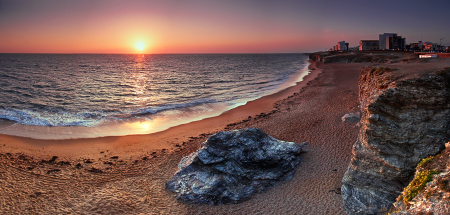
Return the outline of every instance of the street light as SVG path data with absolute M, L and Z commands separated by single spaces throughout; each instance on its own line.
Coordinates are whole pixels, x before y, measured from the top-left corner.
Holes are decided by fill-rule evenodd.
M 445 38 L 441 38 L 440 41 L 440 48 L 442 52 L 442 45 L 441 41 Z

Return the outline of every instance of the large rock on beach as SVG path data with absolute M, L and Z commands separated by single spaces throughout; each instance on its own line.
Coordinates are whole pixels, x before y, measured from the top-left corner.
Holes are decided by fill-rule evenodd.
M 187 203 L 196 203 L 213 205 L 218 204 L 237 203 L 249 199 L 252 195 L 266 190 L 274 186 L 277 182 L 291 179 L 295 173 L 295 169 L 301 163 L 301 154 L 305 151 L 306 143 L 299 144 L 292 142 L 287 142 L 278 140 L 266 134 L 262 130 L 255 128 L 248 128 L 246 129 L 227 131 L 221 131 L 211 136 L 202 144 L 200 149 L 181 160 L 178 166 L 178 170 L 174 175 L 166 184 L 166 189 L 176 193 L 176 198 L 181 201 Z
M 433 70 L 428 68 L 421 71 L 415 70 L 411 72 L 385 68 L 363 68 L 360 75 L 359 86 L 360 90 L 361 124 L 359 136 L 353 148 L 353 157 L 343 179 L 342 194 L 345 209 L 348 214 L 385 214 L 414 176 L 416 165 L 423 159 L 436 154 L 443 150 L 446 142 L 450 140 L 450 68 L 442 70 Z

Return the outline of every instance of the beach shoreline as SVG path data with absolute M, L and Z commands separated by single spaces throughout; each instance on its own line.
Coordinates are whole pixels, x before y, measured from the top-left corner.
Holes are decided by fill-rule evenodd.
M 285 97 L 302 88 L 308 84 L 308 82 L 314 79 L 320 74 L 321 70 L 317 69 L 316 62 L 309 61 L 310 74 L 308 74 L 299 82 L 292 86 L 288 87 L 273 94 L 267 95 L 227 111 L 217 116 L 203 119 L 171 127 L 165 130 L 148 134 L 139 134 L 86 138 L 52 139 L 37 139 L 26 137 L 4 134 L 0 134 L 0 144 L 3 144 L 1 151 L 5 153 L 24 153 L 28 152 L 35 155 L 44 155 L 37 159 L 41 159 L 52 154 L 59 154 L 59 156 L 74 157 L 85 156 L 91 154 L 97 154 L 98 151 L 102 151 L 118 149 L 136 148 L 132 146 L 145 144 L 145 148 L 151 150 L 173 149 L 177 144 L 181 144 L 188 141 L 194 137 L 198 138 L 209 134 L 215 133 L 226 128 L 228 124 L 235 124 L 250 117 L 255 117 L 259 114 L 268 113 L 275 110 L 272 103 Z
M 75 213 L 116 213 L 133 212 L 173 214 L 190 214 L 203 213 L 208 214 L 294 213 L 299 210 L 306 214 L 322 214 L 328 212 L 343 214 L 342 200 L 339 194 L 340 182 L 350 160 L 352 146 L 357 134 L 356 123 L 344 124 L 340 119 L 344 114 L 357 111 L 358 102 L 358 87 L 357 82 L 360 67 L 370 64 L 326 64 L 311 62 L 310 68 L 311 72 L 303 81 L 294 86 L 223 113 L 219 116 L 174 127 L 164 131 L 152 134 L 65 140 L 36 140 L 28 138 L 0 135 L 0 183 L 3 183 L 0 200 L 5 212 L 30 210 L 37 213 L 60 213 L 64 211 Z M 309 143 L 309 152 L 304 155 L 303 161 L 292 181 L 281 184 L 265 193 L 258 194 L 248 201 L 234 205 L 188 205 L 177 202 L 172 193 L 164 189 L 165 182 L 173 175 L 181 158 L 195 151 L 208 136 L 222 130 L 231 130 L 248 127 L 257 127 L 274 137 L 281 140 L 301 143 L 305 141 Z M 19 204 L 14 199 L 24 199 Z
M 52 66 L 43 60 L 41 68 L 36 69 L 29 81 L 33 83 L 38 80 L 37 84 L 30 85 L 22 94 L 8 88 L 21 88 L 10 74 L 26 76 L 27 71 L 19 68 L 14 72 L 15 62 L 28 59 L 24 56 L 4 63 L 12 64 L 0 73 L 6 76 L 5 83 L 12 86 L 0 89 L 3 96 L 0 114 L 0 134 L 38 139 L 72 139 L 106 137 L 156 133 L 178 125 L 213 117 L 265 95 L 273 94 L 298 82 L 303 74 L 308 73 L 308 56 L 303 53 L 285 55 L 281 54 L 265 55 L 173 55 L 131 59 L 118 55 L 114 57 L 115 64 L 112 70 L 103 55 L 93 56 L 94 60 L 83 55 L 86 66 L 80 61 L 80 68 L 70 63 L 70 56 L 65 56 L 63 63 L 69 66 L 60 68 L 53 73 L 61 73 L 59 78 L 49 78 L 57 75 L 47 75 L 45 68 Z M 106 64 L 101 68 L 91 68 L 95 62 Z M 41 55 L 32 55 L 36 65 Z M 26 85 L 26 79 L 22 79 L 20 85 Z M 59 83 L 67 80 L 73 81 L 65 83 Z M 52 87 L 47 83 L 56 83 Z M 94 76 L 101 76 L 100 80 Z M 190 62 L 185 65 L 181 62 Z M 72 88 L 77 85 L 79 89 Z M 108 80 L 102 83 L 102 79 Z

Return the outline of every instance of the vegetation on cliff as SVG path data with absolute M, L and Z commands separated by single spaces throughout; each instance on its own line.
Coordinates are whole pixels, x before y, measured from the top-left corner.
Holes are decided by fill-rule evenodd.
M 440 154 L 423 159 L 416 167 L 416 173 L 413 180 L 410 183 L 403 191 L 394 204 L 396 208 L 396 211 L 390 214 L 402 215 L 407 214 L 450 214 L 450 189 L 449 185 L 450 179 L 450 163 L 448 162 L 450 158 L 450 142 L 446 144 L 446 149 Z
M 439 173 L 438 171 L 433 169 L 434 170 L 429 170 L 419 171 L 415 176 L 412 182 L 406 187 L 402 193 L 397 199 L 397 201 L 403 200 L 404 203 L 407 204 L 422 191 L 425 187 L 427 183 L 432 181 L 434 175 Z

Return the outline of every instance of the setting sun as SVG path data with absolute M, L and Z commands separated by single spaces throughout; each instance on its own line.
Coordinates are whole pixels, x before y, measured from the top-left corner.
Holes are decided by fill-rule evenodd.
M 135 45 L 135 46 L 138 50 L 143 51 L 145 47 L 145 43 L 143 42 L 137 42 Z

